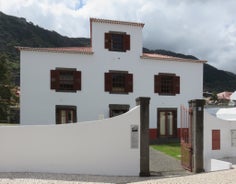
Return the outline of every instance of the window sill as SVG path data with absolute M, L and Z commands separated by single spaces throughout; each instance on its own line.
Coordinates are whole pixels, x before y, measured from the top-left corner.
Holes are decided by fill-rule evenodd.
M 55 90 L 55 92 L 59 92 L 72 93 L 76 93 L 78 91 L 76 90 Z
M 109 51 L 114 52 L 126 52 L 126 50 L 116 50 L 108 49 Z
M 172 93 L 174 94 L 170 93 L 172 94 L 168 93 L 158 93 L 159 96 L 176 96 L 176 94 Z
M 129 94 L 129 92 L 119 92 L 111 91 L 108 93 L 113 94 Z

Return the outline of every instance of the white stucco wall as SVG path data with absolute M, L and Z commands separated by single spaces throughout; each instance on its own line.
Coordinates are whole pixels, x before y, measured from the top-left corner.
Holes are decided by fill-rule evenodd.
M 1 149 L 0 164 L 0 172 L 41 172 L 64 173 L 74 173 L 100 175 L 131 175 L 138 176 L 140 169 L 140 107 L 138 106 L 125 114 L 110 119 L 62 125 L 45 125 L 23 126 L 11 126 L 7 127 L 3 126 L 0 127 L 0 145 Z M 131 148 L 131 125 L 138 125 L 138 148 Z
M 183 62 L 161 60 L 141 59 L 142 49 L 142 27 L 118 25 L 109 24 L 93 23 L 92 32 L 92 45 L 94 53 L 91 55 L 79 54 L 40 52 L 21 50 L 21 111 L 20 120 L 21 124 L 55 124 L 55 105 L 73 105 L 77 106 L 77 117 L 78 121 L 96 120 L 102 114 L 106 119 L 109 115 L 109 104 L 129 104 L 131 108 L 135 106 L 135 99 L 140 96 L 144 96 L 151 97 L 150 106 L 150 128 L 157 128 L 157 108 L 179 108 L 181 104 L 186 105 L 189 100 L 202 98 L 203 78 L 203 63 Z M 72 68 L 82 71 L 82 90 L 75 93 L 71 93 L 55 92 L 55 90 L 50 90 L 50 70 L 57 68 L 55 67 Z M 111 94 L 104 91 L 104 73 L 110 70 L 116 70 L 127 71 L 133 74 L 133 93 L 126 94 Z M 154 92 L 154 75 L 160 73 L 174 73 L 180 77 L 180 93 L 175 96 L 160 96 Z M 104 48 L 104 32 L 108 31 L 121 31 L 131 35 L 131 50 L 126 52 L 111 52 Z M 178 109 L 178 128 L 180 119 L 180 112 Z
M 211 159 L 220 159 L 228 157 L 236 157 L 236 146 L 232 146 L 231 134 L 231 130 L 236 130 L 236 122 L 234 121 L 228 121 L 219 119 L 205 111 L 204 114 L 204 167 L 206 171 L 211 171 L 213 166 L 211 166 Z M 212 130 L 216 129 L 214 130 L 220 130 L 220 150 L 212 150 Z

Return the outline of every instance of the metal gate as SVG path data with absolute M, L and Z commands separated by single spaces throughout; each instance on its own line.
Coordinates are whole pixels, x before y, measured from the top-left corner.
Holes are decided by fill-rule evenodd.
M 193 165 L 193 163 L 192 154 L 193 156 L 192 147 L 192 109 L 190 108 L 186 108 L 183 106 L 181 106 L 181 127 L 180 131 L 181 149 L 181 164 L 183 168 L 187 170 L 192 171 Z

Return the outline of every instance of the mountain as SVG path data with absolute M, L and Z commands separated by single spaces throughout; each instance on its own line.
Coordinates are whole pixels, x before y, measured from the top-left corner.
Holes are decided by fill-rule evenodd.
M 12 16 L 7 15 L 1 12 L 0 13 L 0 54 L 5 54 L 11 62 L 11 67 L 13 78 L 13 82 L 17 85 L 19 85 L 20 70 L 19 67 L 19 51 L 14 46 L 35 47 L 60 47 L 79 46 L 83 46 L 85 47 L 90 45 L 90 39 L 86 38 L 71 38 L 64 36 L 62 36 L 54 31 L 50 31 L 42 28 L 30 22 L 27 22 L 25 18 L 20 18 Z
M 86 46 L 90 45 L 90 41 L 86 38 L 69 38 L 61 35 L 53 31 L 46 30 L 30 22 L 27 22 L 25 18 L 19 18 L 12 16 L 6 15 L 0 12 L 0 52 L 3 52 L 10 56 L 10 59 L 19 60 L 19 55 L 14 47 L 17 46 L 40 47 L 56 47 L 79 46 Z
M 6 54 L 11 63 L 12 75 L 13 73 L 15 85 L 19 85 L 19 51 L 14 46 L 35 47 L 66 47 L 81 46 L 85 47 L 90 46 L 90 39 L 86 38 L 71 38 L 64 36 L 62 36 L 54 31 L 50 31 L 42 28 L 30 22 L 27 22 L 25 18 L 21 18 L 10 16 L 0 12 L 0 54 Z M 236 91 L 236 75 L 232 73 L 226 71 L 220 70 L 208 64 L 204 64 L 204 91 L 217 92 L 226 91 Z M 150 50 L 146 48 L 143 48 L 143 51 L 149 53 L 155 53 L 177 57 L 191 59 L 199 59 L 195 57 L 190 55 L 186 55 L 169 51 L 163 50 Z

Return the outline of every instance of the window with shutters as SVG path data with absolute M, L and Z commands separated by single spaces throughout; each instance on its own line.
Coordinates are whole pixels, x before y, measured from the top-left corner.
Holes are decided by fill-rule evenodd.
M 76 92 L 77 90 L 81 90 L 81 71 L 76 71 L 76 69 L 62 68 L 58 68 L 55 70 L 51 70 L 51 89 L 55 89 L 56 91 L 65 92 Z
M 180 93 L 180 77 L 173 74 L 159 73 L 159 74 L 154 76 L 154 92 L 159 94 L 160 95 L 175 95 Z
M 111 71 L 107 73 L 105 73 L 105 91 L 107 92 L 119 94 L 128 94 L 129 92 L 133 92 L 133 74 L 129 74 L 128 72 L 122 71 Z
M 125 34 L 127 33 L 115 32 L 108 32 L 110 33 L 105 33 L 105 48 L 109 50 L 110 51 L 127 52 L 125 51 L 130 50 L 130 35 Z

